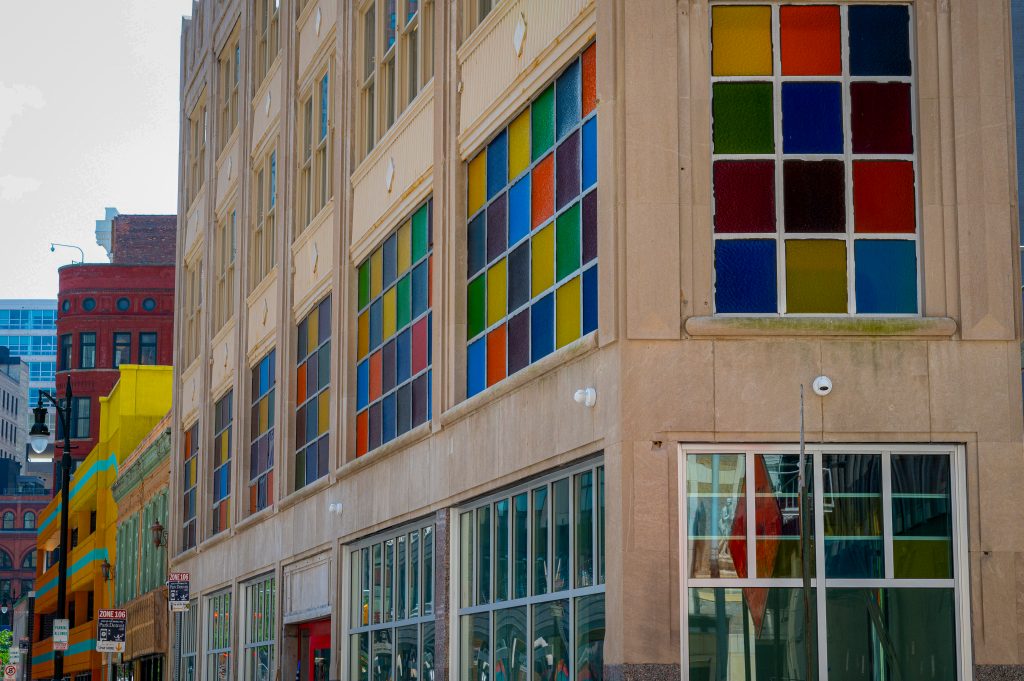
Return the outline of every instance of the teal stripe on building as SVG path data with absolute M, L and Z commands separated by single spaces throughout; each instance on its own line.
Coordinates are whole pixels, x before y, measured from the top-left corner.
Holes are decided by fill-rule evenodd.
M 106 548 L 98 548 L 93 550 L 73 563 L 69 569 L 69 582 L 77 572 L 87 566 L 90 562 L 108 560 L 109 556 L 108 552 Z M 36 593 L 36 598 L 40 598 L 51 590 L 56 588 L 58 581 L 56 577 L 47 583 L 39 588 Z
M 86 470 L 82 476 L 76 475 L 71 487 L 71 494 L 72 498 L 82 486 L 86 484 L 97 472 L 112 469 L 116 475 L 118 468 L 117 458 L 115 453 L 111 453 L 106 459 L 96 461 Z
M 90 638 L 69 646 L 68 650 L 64 652 L 65 659 L 73 655 L 88 652 L 94 651 L 96 646 L 96 639 Z M 53 661 L 54 653 L 52 650 L 42 654 L 33 656 L 32 661 L 34 665 Z

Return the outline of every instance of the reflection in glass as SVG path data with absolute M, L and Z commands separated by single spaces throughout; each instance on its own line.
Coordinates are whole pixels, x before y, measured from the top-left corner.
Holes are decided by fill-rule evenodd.
M 891 456 L 892 490 L 893 560 L 895 578 L 937 579 L 952 579 L 952 537 L 949 456 L 945 455 L 895 455 Z
M 409 617 L 419 617 L 420 609 L 419 605 L 420 601 L 419 580 L 420 571 L 419 540 L 420 534 L 419 530 L 414 530 L 409 536 Z
M 495 612 L 494 672 L 496 681 L 526 681 L 528 675 L 529 665 L 527 638 L 527 608 L 523 607 L 500 610 Z
M 564 681 L 570 678 L 569 642 L 569 600 L 557 600 L 533 606 L 533 659 L 534 681 Z
M 569 588 L 570 525 L 571 521 L 570 506 L 570 481 L 568 477 L 552 483 L 553 505 L 553 522 L 552 591 L 557 592 Z
M 434 575 L 434 565 L 433 560 L 434 542 L 433 527 L 427 527 L 423 529 L 422 543 L 423 561 L 423 615 L 429 615 L 433 614 Z
M 900 679 L 904 681 L 954 681 L 957 677 L 954 629 L 954 597 L 952 589 L 847 589 L 829 588 L 827 592 L 827 610 L 829 681 L 859 681 L 863 679 Z
M 385 555 L 384 562 L 385 566 L 383 587 L 384 603 L 383 609 L 384 613 L 384 621 L 389 622 L 394 620 L 394 575 L 395 553 L 395 539 L 390 539 L 385 542 Z
M 689 574 L 690 578 L 711 577 L 746 577 L 745 482 L 745 457 L 741 454 L 688 455 L 686 461 L 687 490 Z
M 579 588 L 593 585 L 593 546 L 594 542 L 593 519 L 593 486 L 592 482 L 593 474 L 589 471 L 575 475 L 575 537 L 576 541 L 575 554 L 575 587 Z
M 460 517 L 460 544 L 461 596 L 461 607 L 469 607 L 474 605 L 474 598 L 473 557 L 474 553 L 473 538 L 473 512 L 462 513 Z
M 548 592 L 548 498 L 547 487 L 542 487 L 533 490 L 533 536 L 534 564 L 533 591 L 534 595 L 542 595 Z
M 434 628 L 435 626 L 433 622 L 426 622 L 422 624 L 422 674 L 420 678 L 424 681 L 434 681 L 434 675 L 435 637 Z
M 392 681 L 393 677 L 392 652 L 392 629 L 375 630 L 372 634 L 373 639 L 372 656 L 372 667 L 373 681 Z
M 466 615 L 461 618 L 461 643 L 460 647 L 461 665 L 461 681 L 489 681 L 490 675 L 489 613 L 485 612 L 470 615 Z
M 822 457 L 824 529 L 825 533 L 826 576 L 840 578 L 882 578 L 884 574 L 882 528 L 883 528 L 881 454 L 826 454 Z
M 380 544 L 374 544 L 372 553 L 373 567 L 372 571 L 373 579 L 373 597 L 372 595 L 373 624 L 381 623 L 381 617 L 382 597 L 381 590 L 382 568 L 382 549 Z
M 513 598 L 522 598 L 527 596 L 528 588 L 528 546 L 529 504 L 527 492 L 513 497 L 513 504 Z
M 369 634 L 365 633 L 355 634 L 350 637 L 350 659 L 351 679 L 354 681 L 369 681 Z
M 508 600 L 509 556 L 509 499 L 502 499 L 494 504 L 495 520 L 495 602 Z
M 405 619 L 406 615 L 406 594 L 407 584 L 406 577 L 407 573 L 406 568 L 406 539 L 405 535 L 400 535 L 397 539 L 396 549 L 397 553 L 396 594 L 396 619 Z
M 605 598 L 603 593 L 576 598 L 576 681 L 603 681 L 603 653 L 605 634 Z
M 490 572 L 491 551 L 490 506 L 483 506 L 477 510 L 477 604 L 485 604 L 490 602 L 491 571 Z
M 689 615 L 689 678 L 713 681 L 806 681 L 805 631 L 814 638 L 816 629 L 813 596 L 811 591 L 811 624 L 806 626 L 802 589 L 797 588 L 689 588 L 687 592 Z M 816 660 L 812 660 L 812 669 L 816 676 Z
M 796 578 L 802 577 L 802 558 L 800 548 L 799 483 L 799 455 L 783 454 L 758 454 L 755 461 L 756 489 L 755 522 L 756 532 L 757 577 Z M 809 536 L 809 549 L 812 576 L 814 571 L 813 528 L 813 456 L 805 455 L 805 470 L 808 482 L 808 507 L 806 517 L 810 527 Z
M 418 655 L 418 627 L 416 625 L 398 628 L 395 635 L 395 666 L 394 675 L 395 681 L 415 681 L 418 677 L 419 662 Z
M 598 534 L 598 584 L 605 584 L 605 523 L 604 468 L 603 466 L 598 468 L 597 472 L 598 478 L 598 505 L 597 512 Z

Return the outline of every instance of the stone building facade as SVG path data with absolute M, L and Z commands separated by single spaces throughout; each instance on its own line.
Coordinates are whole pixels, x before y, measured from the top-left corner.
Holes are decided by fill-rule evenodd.
M 192 608 L 173 618 L 175 679 L 300 679 L 680 678 L 1011 678 L 1024 670 L 1020 564 L 1024 537 L 1013 490 L 1024 468 L 1011 56 L 1007 0 L 911 0 L 901 3 L 566 0 L 203 1 L 183 23 L 175 371 L 169 521 L 169 570 L 192 573 Z M 812 497 L 801 505 L 799 481 L 805 473 Z M 801 546 L 813 547 L 805 584 Z

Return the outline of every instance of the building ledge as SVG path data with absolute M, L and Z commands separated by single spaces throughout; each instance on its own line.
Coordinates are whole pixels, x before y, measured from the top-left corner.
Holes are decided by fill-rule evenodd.
M 954 319 L 946 317 L 728 317 L 704 316 L 688 318 L 684 324 L 686 333 L 691 336 L 746 337 L 769 336 L 899 337 L 950 338 L 958 328 Z

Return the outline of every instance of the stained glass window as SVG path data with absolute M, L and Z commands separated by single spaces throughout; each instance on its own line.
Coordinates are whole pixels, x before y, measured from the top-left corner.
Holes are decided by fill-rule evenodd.
M 296 411 L 295 438 L 294 487 L 298 489 L 327 474 L 329 462 L 330 391 L 329 387 L 330 367 L 331 297 L 327 296 L 300 322 L 297 330 Z
M 270 350 L 251 371 L 251 394 L 252 398 L 250 424 L 249 479 L 249 514 L 254 513 L 270 505 L 273 501 L 274 429 L 276 399 L 276 350 Z
M 913 67 L 910 50 L 911 11 L 908 5 L 762 5 L 716 5 L 711 9 L 713 193 L 715 248 L 715 312 L 722 314 L 918 314 L 919 308 L 917 186 L 915 157 Z
M 479 392 L 597 328 L 597 187 L 596 47 L 592 44 L 471 160 L 468 167 L 467 285 L 467 397 Z
M 198 421 L 184 431 L 183 447 L 182 484 L 183 493 L 182 506 L 182 551 L 196 546 L 196 517 L 197 475 L 198 445 Z
M 214 420 L 215 424 L 212 496 L 213 500 L 211 533 L 215 534 L 229 527 L 231 519 L 230 508 L 232 442 L 232 427 L 233 391 L 229 391 L 225 396 L 216 402 Z
M 357 358 L 357 457 L 362 455 L 427 421 L 431 413 L 431 335 L 432 201 L 428 199 L 359 266 L 358 273 Z

